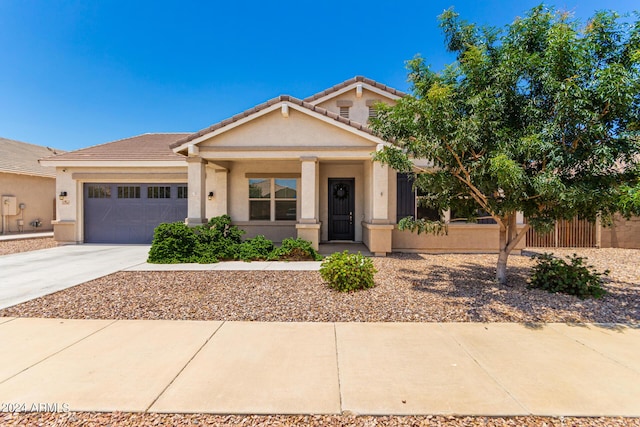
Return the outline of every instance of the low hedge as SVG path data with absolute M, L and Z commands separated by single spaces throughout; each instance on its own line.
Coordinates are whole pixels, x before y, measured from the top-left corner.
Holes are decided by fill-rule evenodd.
M 242 236 L 245 232 L 231 224 L 231 218 L 227 215 L 211 218 L 206 225 L 190 227 L 181 222 L 159 224 L 154 231 L 154 236 L 148 258 L 148 263 L 213 263 L 224 260 L 320 260 L 321 256 L 312 248 L 311 242 L 300 239 L 284 239 L 280 247 L 275 247 L 273 242 L 261 235 L 243 241 Z

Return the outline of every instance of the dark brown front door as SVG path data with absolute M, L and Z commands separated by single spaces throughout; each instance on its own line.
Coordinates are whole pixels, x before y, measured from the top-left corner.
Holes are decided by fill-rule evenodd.
M 354 226 L 355 182 L 354 178 L 329 178 L 328 183 L 329 194 L 328 195 L 329 218 L 328 237 L 329 240 L 354 240 Z

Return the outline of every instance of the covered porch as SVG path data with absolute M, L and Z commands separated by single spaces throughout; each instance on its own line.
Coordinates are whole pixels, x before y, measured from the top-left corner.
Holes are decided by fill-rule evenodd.
M 392 172 L 389 168 L 371 160 L 371 153 L 369 149 L 347 159 L 314 155 L 301 155 L 296 158 L 260 159 L 255 158 L 229 159 L 220 160 L 217 156 L 195 155 L 188 158 L 188 186 L 189 190 L 187 223 L 193 225 L 204 224 L 209 218 L 221 215 L 229 215 L 235 225 L 244 230 L 248 238 L 262 235 L 277 243 L 286 238 L 301 238 L 311 242 L 316 250 L 324 243 L 362 243 L 373 255 L 384 256 L 391 250 L 392 223 L 389 210 L 390 190 L 389 182 Z

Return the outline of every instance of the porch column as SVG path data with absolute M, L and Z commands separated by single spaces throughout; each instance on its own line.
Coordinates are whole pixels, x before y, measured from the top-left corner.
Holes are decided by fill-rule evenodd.
M 188 216 L 185 221 L 187 225 L 193 226 L 207 223 L 205 210 L 207 197 L 206 188 L 206 160 L 199 157 L 189 157 L 186 159 L 188 170 L 188 189 L 189 193 L 188 204 Z
M 389 174 L 389 167 L 379 162 L 373 162 L 372 181 L 372 200 L 373 204 L 372 215 L 372 223 L 383 223 L 387 224 L 389 221 L 388 209 L 389 203 L 389 182 L 388 178 Z M 381 146 L 377 148 L 380 150 Z
M 375 256 L 383 256 L 392 251 L 392 232 L 395 226 L 389 222 L 389 167 L 378 162 L 372 162 L 371 187 L 372 215 L 370 223 L 363 223 L 363 242 Z M 382 145 L 378 145 L 377 150 L 382 150 Z
M 299 220 L 296 226 L 298 238 L 310 241 L 313 247 L 317 250 L 319 245 L 320 225 L 318 218 L 319 208 L 318 209 L 319 201 L 319 176 L 318 159 L 315 157 L 301 157 L 301 164 L 300 206 L 300 213 Z

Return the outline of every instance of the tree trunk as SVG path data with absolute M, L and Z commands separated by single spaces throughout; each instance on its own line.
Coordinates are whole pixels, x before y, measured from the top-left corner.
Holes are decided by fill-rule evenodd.
M 504 218 L 500 227 L 499 236 L 499 253 L 496 271 L 496 281 L 501 285 L 508 285 L 506 272 L 508 256 L 526 234 L 529 228 L 528 224 L 523 227 L 523 229 L 518 232 L 517 227 L 516 212 L 509 214 Z
M 499 245 L 499 255 L 497 264 L 496 275 L 496 281 L 501 285 L 507 284 L 506 275 L 506 270 L 508 257 L 509 253 L 507 251 L 507 229 L 502 227 L 500 228 Z

